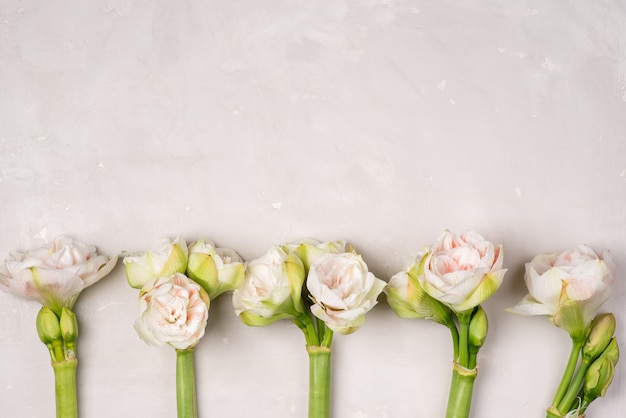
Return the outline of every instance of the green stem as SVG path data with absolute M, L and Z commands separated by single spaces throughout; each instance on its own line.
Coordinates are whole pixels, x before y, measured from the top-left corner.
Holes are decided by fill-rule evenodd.
M 322 340 L 321 345 L 324 347 L 328 347 L 330 348 L 332 341 L 333 336 L 333 332 L 330 328 L 326 328 L 324 335 L 323 342 Z
M 194 354 L 194 348 L 182 350 L 176 350 L 177 359 L 176 364 L 176 379 L 177 401 L 177 408 L 178 418 L 197 418 L 197 405 L 195 383 Z
M 549 418 L 563 418 L 563 415 L 558 412 L 554 406 L 550 406 L 552 407 L 548 408 L 546 417 Z
M 477 373 L 476 369 L 469 370 L 455 363 L 453 370 L 452 380 L 450 390 L 446 414 L 446 418 L 467 418 L 469 415 L 472 397 L 474 381 L 476 377 Z
M 311 346 L 307 346 L 307 351 L 309 355 L 309 418 L 330 418 L 330 358 L 331 350 L 329 347 Z
M 305 336 L 308 345 L 317 346 L 319 345 L 319 339 L 317 331 L 313 321 L 311 317 L 305 314 L 302 319 L 302 320 L 306 327 Z M 308 334 L 308 339 L 307 337 Z
M 459 343 L 458 364 L 466 368 L 469 368 L 469 326 L 471 319 L 471 312 L 469 313 L 458 313 L 459 325 Z
M 76 376 L 77 360 L 72 358 L 58 362 L 53 362 L 52 366 L 54 370 L 55 378 L 56 413 L 57 418 L 78 418 L 77 405 L 76 382 Z
M 448 327 L 451 333 L 451 335 L 453 343 L 453 352 L 455 361 L 459 360 L 458 359 L 459 353 L 459 334 L 456 326 L 454 322 L 454 321 L 451 320 L 447 322 L 444 325 Z
M 318 339 L 319 342 L 322 342 L 325 338 L 325 333 L 327 329 L 326 325 L 324 321 L 318 318 L 316 318 L 316 324 Z
M 475 369 L 477 366 L 477 358 L 478 348 L 477 348 L 474 350 L 470 349 L 469 359 L 468 366 L 469 369 Z
M 572 347 L 565 371 L 564 372 L 561 380 L 552 402 L 551 406 L 557 407 L 560 403 L 567 391 L 576 368 L 582 347 L 584 345 L 584 341 L 580 341 L 572 340 Z
M 581 387 L 587 370 L 591 363 L 591 361 L 585 358 L 583 358 L 581 365 L 575 375 L 570 386 L 565 395 L 561 401 L 558 406 L 558 411 L 564 414 L 568 412 L 572 404 L 575 400 L 578 394 Z

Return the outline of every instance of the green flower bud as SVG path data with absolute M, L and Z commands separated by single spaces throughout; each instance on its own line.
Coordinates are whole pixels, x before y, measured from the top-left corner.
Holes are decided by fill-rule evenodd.
M 597 316 L 592 322 L 590 331 L 585 344 L 582 350 L 583 356 L 591 361 L 597 358 L 605 349 L 611 340 L 616 326 L 616 321 L 614 315 L 611 313 L 605 313 Z
M 40 339 L 44 344 L 49 345 L 61 339 L 61 330 L 58 317 L 50 308 L 43 306 L 39 312 L 36 319 L 36 326 L 38 335 Z
M 615 338 L 612 338 L 611 340 L 605 349 L 601 356 L 605 356 L 611 361 L 614 366 L 617 364 L 619 357 L 619 347 Z
M 131 254 L 125 257 L 123 261 L 126 268 L 126 274 L 129 285 L 140 290 L 145 284 L 158 277 L 168 277 L 178 272 L 184 274 L 187 268 L 188 256 L 188 249 L 186 243 L 181 237 L 177 237 L 174 241 L 167 239 L 162 239 L 156 242 L 150 251 L 142 254 Z
M 60 320 L 60 330 L 64 341 L 67 343 L 75 342 L 77 337 L 78 329 L 77 320 L 75 315 L 69 308 L 63 307 Z
M 308 274 L 311 265 L 318 259 L 329 253 L 336 254 L 346 252 L 355 252 L 351 245 L 346 249 L 346 242 L 342 240 L 325 242 L 321 243 L 315 240 L 304 240 L 300 242 L 292 244 L 283 245 L 282 248 L 287 254 L 292 252 L 299 257 L 303 264 L 305 270 Z
M 265 255 L 248 263 L 244 279 L 239 288 L 234 291 L 232 299 L 236 314 L 240 316 L 243 322 L 252 326 L 264 326 L 281 319 L 291 319 L 299 317 L 305 312 L 301 295 L 305 276 L 304 267 L 300 258 L 293 254 L 287 254 L 281 247 L 272 247 Z
M 200 240 L 189 247 L 187 273 L 190 278 L 202 286 L 212 300 L 223 292 L 235 290 L 240 284 L 243 279 L 245 270 L 245 264 L 239 255 L 233 250 L 225 248 L 216 248 L 210 241 Z
M 470 345 L 476 349 L 482 347 L 486 338 L 488 330 L 488 321 L 486 313 L 482 307 L 478 306 L 478 308 L 472 316 L 469 327 L 469 341 Z
M 585 379 L 583 389 L 583 395 L 585 403 L 589 403 L 597 398 L 605 396 L 607 390 L 613 380 L 614 372 L 614 365 L 608 357 L 604 356 L 600 356 L 597 360 L 592 363 L 585 375 Z
M 415 258 L 412 264 L 406 267 L 405 270 L 397 273 L 390 279 L 388 285 L 384 290 L 388 303 L 397 316 L 406 319 L 413 319 L 426 318 L 445 325 L 450 324 L 452 320 L 452 315 L 451 311 L 447 306 L 433 298 L 423 289 L 417 278 L 423 271 L 423 253 L 419 253 Z

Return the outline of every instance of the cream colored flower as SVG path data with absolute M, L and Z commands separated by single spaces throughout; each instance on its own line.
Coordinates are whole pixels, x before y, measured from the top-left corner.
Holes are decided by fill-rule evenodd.
M 142 288 L 139 299 L 139 317 L 135 324 L 135 328 L 140 337 L 146 342 L 152 345 L 162 345 L 167 343 L 177 349 L 181 350 L 194 347 L 204 335 L 208 317 L 209 299 L 205 291 L 196 283 L 180 273 L 176 273 L 168 277 L 158 277 L 149 282 Z
M 375 277 L 368 269 L 361 256 L 353 253 L 329 253 L 315 261 L 310 268 L 306 283 L 312 300 L 311 312 L 318 318 L 324 321 L 329 328 L 341 334 L 349 334 L 361 327 L 364 322 L 365 314 L 376 305 L 378 296 L 386 286 L 385 282 Z
M 304 268 L 300 259 L 293 254 L 287 254 L 281 247 L 272 247 L 265 255 L 248 263 L 244 279 L 239 288 L 233 292 L 233 304 L 235 311 L 247 325 L 258 326 L 264 326 L 282 318 L 294 318 L 304 312 L 301 295 L 304 279 Z
M 525 315 L 549 315 L 554 324 L 568 331 L 573 338 L 584 338 L 585 331 L 595 316 L 598 309 L 609 297 L 611 293 L 611 286 L 615 280 L 614 269 L 609 253 L 605 253 L 602 258 L 590 247 L 583 245 L 579 245 L 563 252 L 537 255 L 532 261 L 526 264 L 525 280 L 529 293 L 509 312 Z
M 96 247 L 67 237 L 62 236 L 40 248 L 24 252 L 16 251 L 11 253 L 0 267 L 0 288 L 10 293 L 30 300 L 34 300 L 51 309 L 59 316 L 63 307 L 71 308 L 82 290 L 98 281 L 112 270 L 117 261 L 117 256 L 111 258 L 97 254 Z
M 423 264 L 423 272 L 418 277 L 419 282 L 428 294 L 458 312 L 469 311 L 490 297 L 501 286 L 506 270 L 502 269 L 503 257 L 503 251 L 502 246 L 495 246 L 473 230 L 458 236 L 446 231 L 438 239 L 429 251 L 424 255 Z
M 238 287 L 244 276 L 245 268 L 245 264 L 241 258 L 234 250 L 226 248 L 216 248 L 212 242 L 204 240 L 199 240 L 189 247 L 187 274 L 207 291 L 210 299 L 213 299 L 222 293 L 228 291 L 232 291 Z
M 173 241 L 165 238 L 157 241 L 150 250 L 144 253 L 131 254 L 125 257 L 123 261 L 126 267 L 126 274 L 129 285 L 140 290 L 147 283 L 158 277 L 166 277 L 176 273 L 185 273 L 187 268 L 188 252 L 186 242 L 179 236 Z

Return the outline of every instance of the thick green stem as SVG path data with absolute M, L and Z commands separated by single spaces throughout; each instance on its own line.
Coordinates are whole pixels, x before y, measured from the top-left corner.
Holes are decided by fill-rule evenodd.
M 455 324 L 451 319 L 449 322 L 445 323 L 445 324 L 449 329 L 450 330 L 453 343 L 453 353 L 455 361 L 458 361 L 459 351 L 459 334 L 457 328 Z
M 453 369 L 452 381 L 451 383 L 446 414 L 446 418 L 465 418 L 469 417 L 474 381 L 477 374 L 477 369 L 467 369 L 455 363 Z
M 177 408 L 178 418 L 197 418 L 197 405 L 195 383 L 194 354 L 194 348 L 183 350 L 176 350 L 177 359 L 176 366 L 176 379 L 177 401 Z
M 458 364 L 466 368 L 469 368 L 469 327 L 471 319 L 471 313 L 458 313 L 459 323 L 459 351 L 457 360 Z
M 556 407 L 559 405 L 565 395 L 570 384 L 571 380 L 576 368 L 582 347 L 584 345 L 584 341 L 578 341 L 572 340 L 572 347 L 568 361 L 566 367 L 559 385 L 552 402 L 551 406 Z M 548 414 L 548 418 L 551 416 Z
M 581 365 L 575 375 L 570 386 L 565 395 L 558 406 L 558 411 L 564 414 L 569 411 L 578 394 L 583 382 L 586 372 L 590 365 L 591 361 L 585 358 L 583 358 Z
M 309 355 L 309 418 L 330 418 L 330 358 L 331 350 L 329 347 L 313 346 L 307 346 L 307 351 Z
M 333 331 L 329 328 L 328 327 L 325 331 L 323 341 L 322 339 L 321 345 L 325 347 L 330 347 L 332 342 L 333 335 Z
M 53 362 L 52 366 L 54 370 L 55 378 L 56 413 L 57 418 L 78 418 L 77 404 L 76 377 L 77 359 L 72 358 L 58 362 Z

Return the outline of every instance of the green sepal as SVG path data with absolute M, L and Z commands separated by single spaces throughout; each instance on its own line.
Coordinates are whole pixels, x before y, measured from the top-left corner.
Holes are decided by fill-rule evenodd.
M 215 295 L 211 294 L 217 291 L 219 284 L 219 275 L 217 267 L 211 255 L 203 253 L 193 253 L 189 255 L 187 270 L 188 276 L 202 287 L 207 293 L 212 300 Z

